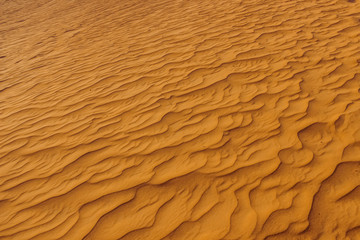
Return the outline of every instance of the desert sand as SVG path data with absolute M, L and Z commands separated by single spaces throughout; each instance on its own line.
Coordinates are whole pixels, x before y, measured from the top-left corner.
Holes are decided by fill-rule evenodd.
M 121 1 L 79 0 L 60 1 L 38 0 L 0 0 L 0 239 L 22 240 L 79 239 L 108 240 L 114 239 L 141 240 L 173 239 L 178 240 L 253 239 L 360 240 L 360 1 L 332 0 L 125 0 Z

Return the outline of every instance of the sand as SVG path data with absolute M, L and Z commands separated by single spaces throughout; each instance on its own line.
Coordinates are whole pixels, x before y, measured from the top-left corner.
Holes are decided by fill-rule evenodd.
M 77 239 L 109 240 L 114 239 L 154 240 L 159 239 L 200 240 L 225 239 L 302 239 L 307 240 L 360 239 L 360 1 L 332 0 L 191 0 L 125 0 L 121 1 L 77 0 L 62 1 L 34 0 L 0 0 L 0 239 L 26 240 Z

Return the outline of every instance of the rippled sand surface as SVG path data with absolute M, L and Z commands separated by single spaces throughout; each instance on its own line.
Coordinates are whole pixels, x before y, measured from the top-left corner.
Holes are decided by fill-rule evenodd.
M 344 0 L 151 0 L 72 0 L 66 1 L 32 0 L 0 0 L 0 239 L 24 240 L 77 239 L 109 240 L 114 239 L 144 240 L 169 239 L 183 240 L 242 239 L 360 240 L 360 0 Z

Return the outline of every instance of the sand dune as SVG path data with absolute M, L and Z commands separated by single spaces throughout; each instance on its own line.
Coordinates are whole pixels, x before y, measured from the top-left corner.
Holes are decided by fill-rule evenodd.
M 84 1 L 0 0 L 0 239 L 28 240 L 75 239 L 109 240 L 114 239 L 205 239 L 322 239 L 360 239 L 360 1 L 332 0 L 297 1 L 231 0 L 210 1 L 168 0 Z

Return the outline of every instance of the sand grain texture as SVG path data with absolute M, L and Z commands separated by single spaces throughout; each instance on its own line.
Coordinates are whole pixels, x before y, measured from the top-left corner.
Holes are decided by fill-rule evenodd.
M 360 239 L 360 1 L 332 0 L 222 0 L 218 1 L 202 0 L 140 0 L 108 1 L 88 0 L 52 1 L 0 0 L 0 239 L 26 240 L 75 239 L 109 240 L 114 239 L 205 239 L 302 239 L 307 240 Z

